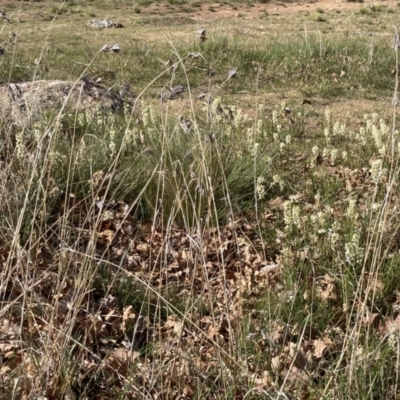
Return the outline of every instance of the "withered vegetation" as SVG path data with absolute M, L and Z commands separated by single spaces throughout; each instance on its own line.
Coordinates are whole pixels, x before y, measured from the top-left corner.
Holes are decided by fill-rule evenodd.
M 335 6 L 326 0 L 308 4 L 261 2 L 216 4 L 187 1 L 148 2 L 72 1 L 8 2 L 1 11 L 0 97 L 0 399 L 395 399 L 399 397 L 400 317 L 398 180 L 400 149 L 398 125 L 398 36 L 394 26 L 400 9 L 391 1 L 368 8 L 353 2 Z M 104 21 L 104 25 L 93 27 L 91 21 Z

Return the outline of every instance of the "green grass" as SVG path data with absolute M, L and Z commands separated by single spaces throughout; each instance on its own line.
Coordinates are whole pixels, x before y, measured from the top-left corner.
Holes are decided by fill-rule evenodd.
M 275 42 L 248 47 L 240 40 L 221 36 L 210 39 L 204 45 L 196 44 L 180 46 L 175 51 L 184 61 L 175 71 L 175 80 L 180 83 L 185 83 L 187 72 L 192 89 L 201 89 L 208 84 L 207 69 L 211 67 L 216 73 L 211 82 L 215 86 L 221 87 L 225 93 L 235 93 L 239 91 L 254 92 L 257 84 L 262 88 L 298 90 L 325 96 L 353 95 L 389 92 L 393 83 L 391 49 L 382 41 L 371 43 L 362 39 L 333 39 L 313 35 L 289 41 Z M 159 59 L 164 60 L 171 56 L 177 61 L 177 57 L 169 50 L 161 50 L 151 45 L 132 43 L 124 52 L 124 57 L 99 54 L 90 65 L 90 71 L 98 75 L 107 70 L 115 70 L 120 82 L 135 82 L 138 90 L 144 89 L 152 78 L 164 74 L 155 82 L 155 86 L 166 85 L 170 79 Z M 81 74 L 82 65 L 95 55 L 99 48 L 93 47 L 77 47 L 82 39 L 82 33 L 70 36 L 71 44 L 77 43 L 72 47 L 66 43 L 51 49 L 41 60 L 48 65 L 59 67 L 41 71 L 40 79 L 70 79 Z M 0 69 L 0 82 L 19 82 L 31 79 L 37 72 L 34 61 L 40 54 L 38 50 L 30 56 L 26 53 L 8 54 L 3 58 Z M 227 80 L 230 66 L 237 67 L 240 74 L 239 79 Z M 189 52 L 200 52 L 203 58 L 192 60 L 185 58 Z M 261 68 L 260 74 L 255 65 Z M 71 59 L 76 60 L 71 66 Z M 371 48 L 374 54 L 371 58 Z

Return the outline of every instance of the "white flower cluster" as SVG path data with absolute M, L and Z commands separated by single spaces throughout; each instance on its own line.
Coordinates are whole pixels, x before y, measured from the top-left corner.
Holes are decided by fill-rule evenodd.
M 277 185 L 278 185 L 280 190 L 282 191 L 284 189 L 285 185 L 285 183 L 283 179 L 279 174 L 275 174 L 273 177 L 272 186 Z
M 364 249 L 359 246 L 360 241 L 360 237 L 359 233 L 354 233 L 352 236 L 351 240 L 345 244 L 345 254 L 346 260 L 349 264 L 353 265 L 361 262 L 363 258 L 364 254 Z
M 16 134 L 15 136 L 16 144 L 16 151 L 17 159 L 20 161 L 24 160 L 26 156 L 26 147 L 24 141 L 24 132 L 23 130 L 19 130 Z
M 259 176 L 257 179 L 256 184 L 256 192 L 258 200 L 262 200 L 265 196 L 266 192 L 265 183 L 265 179 L 263 176 Z
M 351 220 L 353 220 L 356 214 L 356 199 L 350 199 L 346 212 L 346 216 Z
M 390 136 L 390 128 L 382 118 L 378 120 L 378 116 L 375 112 L 371 117 L 371 118 L 367 115 L 363 116 L 366 120 L 366 124 L 365 133 L 370 134 L 374 141 L 375 146 L 381 156 L 385 155 L 387 150 L 387 146 L 386 144 Z
M 386 180 L 387 174 L 387 169 L 382 167 L 382 161 L 381 159 L 378 159 L 371 161 L 371 165 L 370 172 L 372 181 L 376 184 L 387 181 Z
M 332 251 L 335 251 L 337 247 L 337 246 L 340 242 L 341 237 L 339 231 L 339 225 L 337 221 L 334 221 L 331 228 L 328 230 L 327 235 L 329 239 L 330 246 Z
M 295 204 L 294 203 L 292 199 L 289 200 L 284 202 L 283 207 L 284 205 L 284 216 L 285 228 L 286 230 L 290 230 L 293 226 L 300 228 L 302 224 L 301 221 L 301 210 L 299 205 Z
M 313 226 L 317 229 L 318 234 L 325 234 L 326 232 L 326 215 L 323 211 L 319 211 L 315 214 L 310 215 L 310 221 Z

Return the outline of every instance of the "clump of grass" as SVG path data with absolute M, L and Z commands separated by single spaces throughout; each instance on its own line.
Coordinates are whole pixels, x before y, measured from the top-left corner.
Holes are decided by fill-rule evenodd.
M 371 13 L 371 12 L 370 8 L 365 7 L 361 7 L 358 12 L 363 15 L 367 15 Z
M 310 17 L 312 21 L 317 22 L 325 22 L 326 20 L 326 18 L 322 16 L 320 12 L 313 12 L 315 13 L 311 13 Z
M 151 0 L 139 0 L 138 5 L 141 6 L 146 7 L 152 4 L 154 2 Z
M 187 0 L 168 0 L 168 3 L 172 5 L 182 5 L 187 3 Z

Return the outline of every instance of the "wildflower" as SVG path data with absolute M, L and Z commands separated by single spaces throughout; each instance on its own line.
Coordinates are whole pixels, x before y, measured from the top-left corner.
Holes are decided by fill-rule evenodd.
M 328 107 L 327 109 L 326 107 L 324 115 L 325 114 L 326 125 L 329 129 L 331 125 L 331 111 Z
M 265 184 L 265 178 L 261 176 L 260 175 L 257 179 L 256 186 L 256 191 L 258 200 L 262 200 L 264 197 L 266 192 L 264 182 Z
M 279 122 L 278 118 L 278 114 L 277 110 L 273 110 L 272 115 L 272 122 L 274 126 L 277 126 Z
M 375 183 L 379 183 L 379 182 L 382 178 L 383 174 L 382 161 L 381 159 L 377 159 L 371 162 L 370 174 L 371 172 L 371 178 Z
M 358 233 L 354 233 L 351 238 L 350 242 L 349 242 L 345 244 L 345 255 L 346 259 L 349 264 L 353 264 L 361 262 L 363 257 L 363 250 L 364 249 L 359 246 L 360 237 Z
M 287 229 L 288 228 L 292 225 L 292 204 L 290 201 L 286 201 L 283 203 L 284 213 L 284 221 Z
M 243 118 L 243 113 L 241 109 L 239 108 L 234 115 L 234 118 L 233 123 L 236 129 L 240 127 L 244 117 Z
M 23 130 L 19 130 L 16 134 L 15 136 L 16 144 L 16 151 L 18 160 L 23 160 L 26 156 L 26 148 L 23 139 Z
M 324 130 L 324 135 L 326 139 L 327 144 L 329 144 L 331 141 L 331 133 L 329 127 L 325 127 Z
M 288 200 L 290 201 L 285 201 L 283 205 L 284 207 L 284 219 L 286 227 L 284 228 L 289 229 L 293 226 L 293 225 L 299 227 L 301 226 L 301 217 L 300 219 L 301 210 L 299 206 L 298 205 L 294 205 L 292 201 Z
M 356 199 L 350 199 L 346 212 L 346 216 L 351 220 L 353 219 L 355 215 L 356 205 Z
M 338 122 L 335 122 L 335 123 L 333 127 L 333 136 L 343 136 L 345 133 L 346 126 L 345 125 Z
M 109 128 L 109 137 L 110 143 L 109 141 L 110 156 L 113 158 L 116 152 L 116 142 L 115 144 L 116 133 L 115 128 L 113 124 L 111 124 Z
M 337 245 L 340 241 L 340 236 L 339 231 L 338 233 L 339 227 L 337 221 L 335 221 L 332 226 L 328 231 L 327 235 L 329 239 L 330 243 L 331 250 L 333 251 L 336 249 Z
M 250 149 L 251 155 L 255 157 L 256 156 L 258 152 L 259 144 L 258 142 L 255 142 L 253 147 Z

